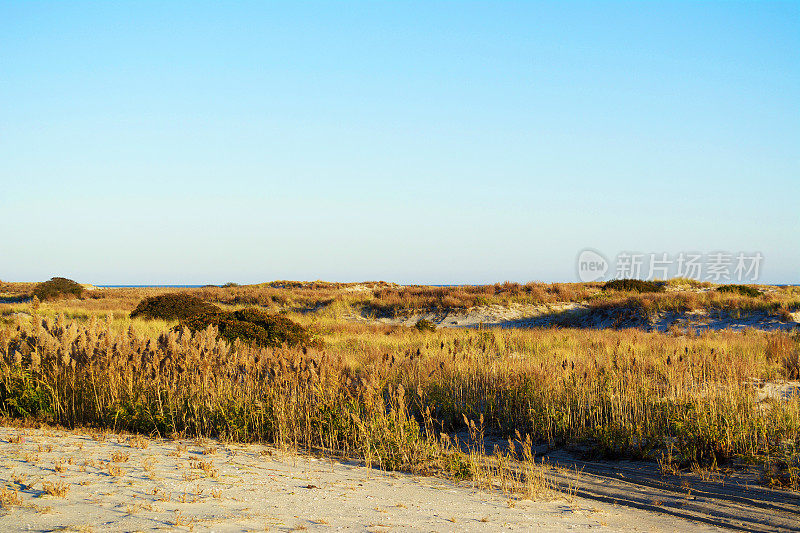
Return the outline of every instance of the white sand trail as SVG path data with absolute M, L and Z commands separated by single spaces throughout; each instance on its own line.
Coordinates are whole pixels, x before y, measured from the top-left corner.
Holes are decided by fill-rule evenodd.
M 0 486 L 8 487 L 0 521 L 0 531 L 142 531 L 146 530 L 207 531 L 440 531 L 710 531 L 711 527 L 663 515 L 576 498 L 545 501 L 510 500 L 501 494 L 483 492 L 441 480 L 386 472 L 300 455 L 286 454 L 266 446 L 152 439 L 109 434 L 104 438 L 78 431 L 0 427 Z M 67 487 L 63 497 L 45 493 L 44 484 Z

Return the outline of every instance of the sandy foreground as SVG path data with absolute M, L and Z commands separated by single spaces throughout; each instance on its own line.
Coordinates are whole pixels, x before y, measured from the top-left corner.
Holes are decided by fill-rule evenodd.
M 45 429 L 0 427 L 0 487 L 4 487 L 0 531 L 141 531 L 145 530 L 204 531 L 442 531 L 708 531 L 716 528 L 664 515 L 582 499 L 564 497 L 537 501 L 510 499 L 498 492 L 487 492 L 441 480 L 388 472 L 308 456 L 282 452 L 268 446 L 228 444 L 212 441 L 147 439 L 137 436 Z

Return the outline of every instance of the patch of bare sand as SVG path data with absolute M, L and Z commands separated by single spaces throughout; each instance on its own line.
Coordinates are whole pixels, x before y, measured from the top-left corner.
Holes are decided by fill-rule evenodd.
M 653 513 L 578 498 L 537 501 L 511 500 L 497 493 L 482 492 L 441 480 L 386 472 L 300 455 L 286 454 L 267 446 L 226 444 L 215 441 L 174 441 L 117 435 L 93 436 L 89 432 L 1 427 L 0 432 L 0 482 L 5 488 L 0 526 L 1 531 L 131 531 L 154 530 L 235 531 L 462 531 L 661 531 L 714 530 L 709 526 Z
M 557 326 L 583 328 L 638 328 L 648 331 L 668 331 L 674 328 L 694 330 L 752 329 L 796 331 L 800 328 L 800 313 L 791 313 L 784 319 L 775 314 L 761 311 L 711 311 L 703 310 L 674 312 L 664 311 L 646 315 L 629 308 L 595 309 L 585 304 L 565 303 L 542 305 L 528 305 L 512 303 L 507 305 L 478 306 L 467 309 L 448 309 L 412 313 L 404 316 L 375 318 L 358 315 L 349 318 L 359 321 L 368 321 L 393 325 L 413 326 L 422 318 L 440 327 L 475 327 L 481 325 L 489 327 L 526 328 Z

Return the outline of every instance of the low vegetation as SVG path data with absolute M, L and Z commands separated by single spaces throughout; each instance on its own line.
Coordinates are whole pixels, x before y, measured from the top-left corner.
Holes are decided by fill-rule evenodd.
M 254 308 L 232 311 L 214 311 L 197 314 L 186 319 L 176 329 L 185 327 L 192 331 L 197 332 L 213 326 L 219 336 L 231 342 L 238 340 L 258 346 L 269 347 L 279 347 L 283 345 L 305 347 L 310 345 L 314 342 L 308 330 L 284 316 L 269 313 L 263 310 Z
M 81 298 L 83 294 L 83 287 L 78 283 L 70 279 L 59 277 L 53 277 L 48 281 L 37 284 L 32 294 L 41 301 L 51 300 L 65 298 Z
M 184 293 L 170 293 L 143 299 L 130 314 L 131 318 L 141 317 L 147 319 L 178 320 L 183 320 L 198 314 L 219 312 L 219 308 L 196 296 Z
M 433 323 L 426 319 L 421 319 L 415 323 L 415 327 L 417 330 L 422 332 L 427 331 L 435 331 L 437 327 Z
M 462 310 L 478 306 L 548 306 L 573 303 L 584 305 L 639 309 L 647 309 L 653 312 L 664 310 L 695 310 L 760 311 L 784 317 L 800 309 L 800 287 L 771 287 L 758 289 L 762 292 L 756 296 L 716 290 L 711 283 L 677 278 L 657 285 L 668 288 L 658 292 L 641 292 L 626 290 L 604 290 L 601 283 L 553 283 L 505 283 L 492 285 L 439 287 L 423 286 L 401 286 L 380 282 L 349 284 L 318 282 L 276 282 L 254 285 L 176 289 L 160 288 L 132 288 L 96 289 L 84 291 L 84 299 L 79 302 L 72 300 L 50 300 L 41 312 L 64 313 L 68 316 L 115 313 L 129 313 L 142 303 L 142 299 L 177 294 L 192 296 L 221 309 L 257 306 L 272 313 L 285 312 L 313 313 L 329 317 L 344 318 L 355 316 L 401 318 L 422 312 Z M 30 296 L 33 285 L 20 283 L 6 283 L 1 290 L 0 302 L 18 303 Z M 152 313 L 169 321 L 183 319 L 173 314 Z M 196 312 L 189 311 L 180 316 L 187 317 Z M 134 318 L 148 316 L 136 313 Z
M 354 303 L 368 313 L 380 316 L 395 316 L 414 311 L 452 309 L 465 309 L 477 306 L 519 304 L 537 305 L 565 301 L 576 301 L 589 297 L 591 286 L 579 284 L 555 284 L 532 283 L 523 284 L 508 282 L 502 284 L 486 285 L 468 285 L 445 287 L 417 286 L 394 286 L 376 287 L 368 297 Z
M 663 282 L 648 281 L 636 279 L 617 279 L 606 282 L 603 286 L 603 290 L 611 290 L 644 293 L 652 293 L 663 292 L 666 290 L 666 286 Z
M 756 288 L 747 285 L 729 284 L 721 285 L 715 289 L 720 292 L 734 293 L 755 298 L 762 295 L 762 292 Z

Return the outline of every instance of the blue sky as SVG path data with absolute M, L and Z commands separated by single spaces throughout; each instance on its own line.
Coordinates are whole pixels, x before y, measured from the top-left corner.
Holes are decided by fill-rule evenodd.
M 256 282 L 274 279 L 383 280 L 424 283 L 477 283 L 510 280 L 575 281 L 575 256 L 588 246 L 613 257 L 617 252 L 758 251 L 764 255 L 762 278 L 765 282 L 800 283 L 800 2 L 657 3 L 653 2 L 442 2 L 234 2 L 4 2 L 0 5 L 0 280 L 42 280 L 57 274 L 93 283 L 177 283 Z

